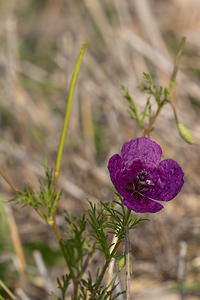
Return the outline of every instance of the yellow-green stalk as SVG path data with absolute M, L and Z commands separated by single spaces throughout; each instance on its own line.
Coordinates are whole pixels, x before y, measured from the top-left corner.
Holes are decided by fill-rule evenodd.
M 74 72 L 72 78 L 69 92 L 67 105 L 66 110 L 64 123 L 60 139 L 60 141 L 57 155 L 56 164 L 54 176 L 54 196 L 56 195 L 57 185 L 60 168 L 63 151 L 64 146 L 67 132 L 68 128 L 69 119 L 73 97 L 75 86 L 81 63 L 82 59 L 85 49 L 86 45 L 84 44 L 83 44 Z

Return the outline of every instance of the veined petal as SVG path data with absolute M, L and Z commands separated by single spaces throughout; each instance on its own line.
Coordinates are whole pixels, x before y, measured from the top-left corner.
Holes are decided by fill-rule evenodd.
M 162 161 L 161 161 L 157 169 L 156 168 L 152 174 L 152 176 L 154 185 L 155 185 L 150 192 L 146 194 L 148 197 L 161 201 L 169 201 L 173 199 L 180 191 L 184 183 L 184 182 L 183 178 L 184 174 L 181 168 L 176 161 L 175 161 L 171 159 L 167 159 Z
M 111 179 L 115 187 L 120 194 L 124 197 L 128 196 L 129 194 L 125 189 L 127 185 L 129 182 L 129 178 L 127 174 L 126 170 L 123 164 L 123 162 L 121 158 L 118 154 L 114 154 L 109 160 L 108 165 L 108 171 L 109 169 Z
M 111 179 L 118 192 L 124 197 L 128 196 L 132 192 L 133 188 L 134 179 L 141 170 L 142 170 L 143 166 L 142 162 L 140 160 L 136 160 L 131 163 L 130 166 L 125 166 L 124 162 L 118 154 L 114 154 L 110 159 L 108 163 L 108 171 L 109 169 Z
M 144 137 L 140 137 L 140 138 L 133 139 L 130 141 L 125 143 L 122 148 L 121 155 L 122 155 L 122 159 L 127 167 L 128 166 L 135 160 L 139 160 L 142 161 L 144 165 L 148 168 L 152 169 L 156 168 L 159 164 L 162 156 L 162 150 L 160 146 L 155 142 L 148 138 Z
M 127 208 L 134 211 L 138 213 L 155 213 L 159 211 L 163 208 L 163 205 L 152 200 L 146 197 L 142 197 L 139 199 L 135 199 L 134 196 L 130 196 L 126 198 L 124 198 L 123 203 L 123 204 L 127 206 Z

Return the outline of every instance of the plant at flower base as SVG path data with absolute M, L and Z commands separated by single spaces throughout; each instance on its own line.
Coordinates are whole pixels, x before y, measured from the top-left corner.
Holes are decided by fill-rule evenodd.
M 154 213 L 160 211 L 164 206 L 156 201 L 170 201 L 179 193 L 184 183 L 183 178 L 184 174 L 180 166 L 173 159 L 168 159 L 161 161 L 162 152 L 161 148 L 157 143 L 146 137 L 140 137 L 142 138 L 137 138 L 125 143 L 122 148 L 121 157 L 117 154 L 113 155 L 109 160 L 108 167 L 111 179 L 118 192 L 119 192 L 124 199 L 123 204 L 127 206 L 131 210 L 141 213 Z

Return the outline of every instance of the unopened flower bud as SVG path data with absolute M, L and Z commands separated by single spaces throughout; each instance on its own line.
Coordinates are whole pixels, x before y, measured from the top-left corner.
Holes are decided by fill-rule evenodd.
M 123 267 L 124 267 L 125 263 L 125 258 L 123 255 L 118 262 L 118 268 L 120 272 Z
M 178 125 L 177 123 L 179 133 L 182 138 L 188 143 L 192 144 L 194 143 L 193 140 L 192 136 L 190 132 L 183 124 L 179 122 Z

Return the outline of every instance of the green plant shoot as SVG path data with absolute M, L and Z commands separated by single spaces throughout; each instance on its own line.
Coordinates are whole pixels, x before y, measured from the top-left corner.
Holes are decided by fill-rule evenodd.
M 78 60 L 76 64 L 76 65 L 72 78 L 69 92 L 67 104 L 65 116 L 64 123 L 60 139 L 60 141 L 57 155 L 56 164 L 54 176 L 54 196 L 56 193 L 57 185 L 59 174 L 62 156 L 68 128 L 69 119 L 73 97 L 76 82 L 80 68 L 83 56 L 86 46 L 87 45 L 83 44 Z

